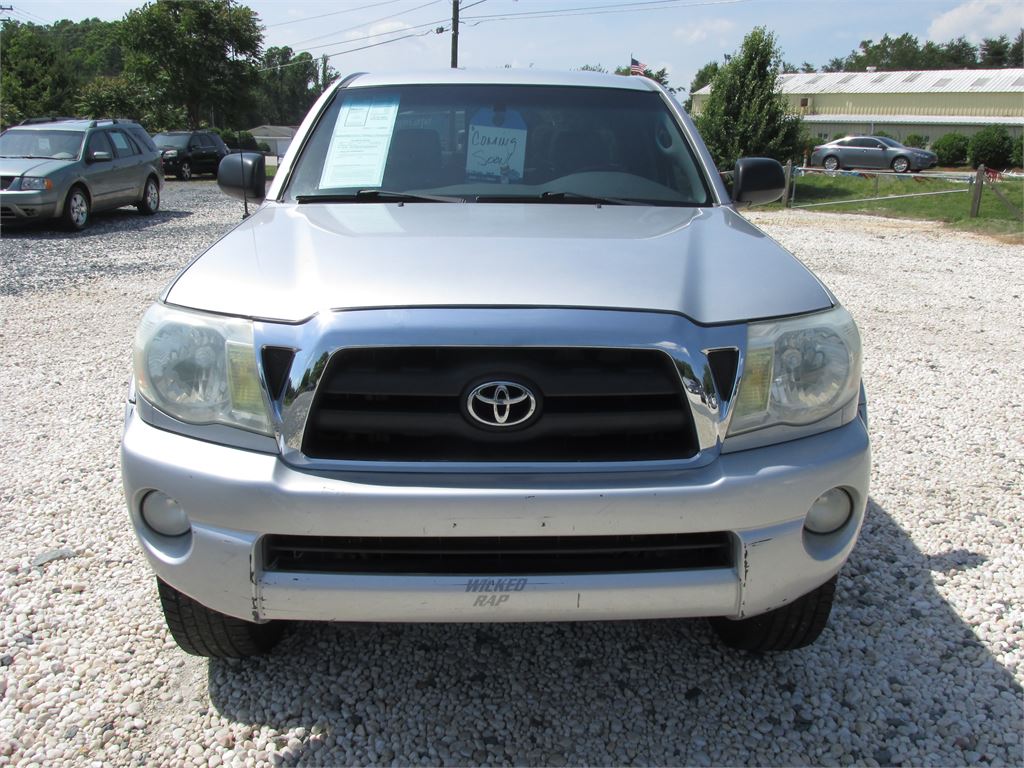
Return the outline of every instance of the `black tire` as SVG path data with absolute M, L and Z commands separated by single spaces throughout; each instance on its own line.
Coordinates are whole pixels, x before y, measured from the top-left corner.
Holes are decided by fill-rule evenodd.
M 819 637 L 827 623 L 833 601 L 837 577 L 833 577 L 823 585 L 783 607 L 748 619 L 732 620 L 721 618 L 711 619 L 711 626 L 722 643 L 731 648 L 750 651 L 783 651 L 797 649 L 811 644 Z
M 160 186 L 155 176 L 149 176 L 146 181 L 141 199 L 136 205 L 139 212 L 144 215 L 153 215 L 158 211 L 160 204 Z
M 91 201 L 88 193 L 83 186 L 76 184 L 69 191 L 63 207 L 61 218 L 64 227 L 72 231 L 81 231 L 87 227 L 91 219 Z
M 284 628 L 279 622 L 258 624 L 229 616 L 207 608 L 157 578 L 159 594 L 166 622 L 171 635 L 182 650 L 193 655 L 212 658 L 241 658 L 265 654 L 279 642 Z
M 838 158 L 833 155 L 826 156 L 823 161 L 823 166 L 825 170 L 832 171 L 840 170 L 841 166 Z
M 186 161 L 182 161 L 180 164 L 176 175 L 179 180 L 188 181 L 192 178 L 192 168 L 190 162 Z
M 910 163 L 908 159 L 902 156 L 894 159 L 891 164 L 892 170 L 897 173 L 907 173 L 910 169 Z

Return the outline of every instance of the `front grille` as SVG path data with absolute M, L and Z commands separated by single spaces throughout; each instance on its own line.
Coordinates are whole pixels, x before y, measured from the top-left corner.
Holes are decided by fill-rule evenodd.
M 0 216 L 5 217 L 15 217 L 14 211 L 10 207 L 4 206 L 0 208 Z
M 552 462 L 629 461 L 691 458 L 696 452 L 696 440 L 688 406 L 671 359 L 661 351 L 575 348 L 449 348 L 386 348 L 342 350 L 333 356 L 322 378 L 306 424 L 302 451 L 311 458 L 377 461 Z M 519 381 L 537 394 L 537 415 L 522 427 L 489 428 L 476 425 L 467 412 L 466 401 L 474 387 L 486 381 Z
M 9 188 L 13 181 L 17 177 L 13 176 L 0 176 L 0 190 L 5 190 Z
M 264 569 L 268 571 L 361 574 L 527 575 L 532 574 L 638 572 L 733 567 L 733 550 L 728 532 L 605 536 L 489 537 L 336 537 L 269 535 L 264 538 Z

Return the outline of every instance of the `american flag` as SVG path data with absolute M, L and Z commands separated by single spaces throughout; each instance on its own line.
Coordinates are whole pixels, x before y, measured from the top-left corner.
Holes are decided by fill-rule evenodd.
M 647 65 L 641 62 L 634 58 L 631 58 L 630 73 L 632 75 L 643 75 L 645 70 L 647 69 Z

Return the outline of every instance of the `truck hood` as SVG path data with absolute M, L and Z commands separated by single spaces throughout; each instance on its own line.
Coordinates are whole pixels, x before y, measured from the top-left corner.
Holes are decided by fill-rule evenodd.
M 20 176 L 25 175 L 41 177 L 55 173 L 64 169 L 71 163 L 79 162 L 76 159 L 25 158 L 7 157 L 0 157 L 0 175 L 9 176 Z
M 409 204 L 383 203 L 291 204 L 269 203 L 201 255 L 180 275 L 164 297 L 169 303 L 189 308 L 274 321 L 299 322 L 325 310 L 438 306 L 538 306 L 646 310 L 682 314 L 701 324 L 720 324 L 821 310 L 832 306 L 831 295 L 796 258 L 730 208 L 693 208 L 551 204 Z

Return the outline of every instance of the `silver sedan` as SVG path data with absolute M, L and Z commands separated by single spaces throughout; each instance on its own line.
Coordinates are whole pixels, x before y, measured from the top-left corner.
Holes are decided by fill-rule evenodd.
M 882 169 L 890 169 L 898 173 L 923 170 L 933 167 L 937 164 L 937 154 L 925 150 L 905 146 L 890 137 L 860 136 L 851 136 L 815 147 L 810 159 L 810 164 L 823 166 L 827 170 L 832 171 L 847 168 Z

